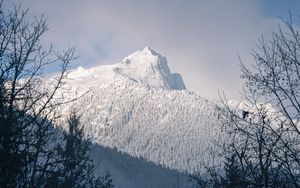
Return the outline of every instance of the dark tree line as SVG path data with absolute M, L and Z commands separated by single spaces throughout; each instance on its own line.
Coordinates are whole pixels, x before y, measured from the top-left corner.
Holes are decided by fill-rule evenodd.
M 258 49 L 252 52 L 255 62 L 250 66 L 246 66 L 241 60 L 241 76 L 245 81 L 244 93 L 243 96 L 245 100 L 244 107 L 232 105 L 223 97 L 223 104 L 220 108 L 221 119 L 224 123 L 224 129 L 230 137 L 230 141 L 223 147 L 221 155 L 224 160 L 222 167 L 209 167 L 206 175 L 199 176 L 195 176 L 194 179 L 200 187 L 300 187 L 300 76 L 300 33 L 294 26 L 291 19 L 279 25 L 278 31 L 274 32 L 270 40 L 261 39 L 258 44 Z
M 41 39 L 48 28 L 44 17 L 30 17 L 28 10 L 22 10 L 20 6 L 15 6 L 10 10 L 4 10 L 3 5 L 3 1 L 0 1 L 0 187 L 108 187 L 112 187 L 110 176 L 100 177 L 95 177 L 93 174 L 95 168 L 89 158 L 89 152 L 88 141 L 83 139 L 83 132 L 78 118 L 74 114 L 70 116 L 68 123 L 69 130 L 65 133 L 54 129 L 53 127 L 57 122 L 60 115 L 56 111 L 58 107 L 64 103 L 64 91 L 61 89 L 66 78 L 68 65 L 75 59 L 73 47 L 63 52 L 57 52 L 50 47 L 49 49 L 42 48 Z M 52 83 L 44 83 L 43 74 L 49 65 L 59 65 L 61 69 L 60 73 Z M 62 139 L 58 142 L 53 142 L 60 139 Z

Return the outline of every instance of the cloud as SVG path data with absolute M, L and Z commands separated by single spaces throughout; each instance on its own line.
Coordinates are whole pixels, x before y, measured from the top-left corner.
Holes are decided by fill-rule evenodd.
M 255 0 L 242 1 L 238 0 L 227 1 L 209 0 L 191 0 L 187 1 L 177 0 L 169 1 L 151 0 L 137 0 L 117 1 L 91 0 L 87 1 L 75 0 L 67 0 L 63 1 L 55 0 L 28 0 L 23 2 L 24 6 L 29 8 L 36 14 L 43 14 L 47 17 L 50 30 L 47 34 L 46 43 L 52 42 L 57 47 L 62 49 L 71 45 L 77 45 L 80 57 L 75 65 L 90 66 L 97 64 L 109 64 L 118 62 L 125 56 L 136 50 L 148 45 L 158 52 L 167 57 L 169 65 L 172 71 L 181 73 L 188 88 L 207 98 L 218 99 L 218 91 L 224 91 L 229 98 L 238 98 L 242 83 L 239 77 L 238 52 L 245 62 L 252 62 L 250 52 L 254 47 L 257 40 L 262 34 L 269 35 L 276 25 L 276 20 L 264 17 L 261 1 Z

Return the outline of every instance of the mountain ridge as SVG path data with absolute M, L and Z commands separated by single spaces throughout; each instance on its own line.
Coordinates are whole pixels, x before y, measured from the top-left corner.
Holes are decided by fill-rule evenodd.
M 170 90 L 181 90 L 186 89 L 183 79 L 179 73 L 171 73 L 167 63 L 167 59 L 163 56 L 146 46 L 143 50 L 139 50 L 122 59 L 120 62 L 112 65 L 105 65 L 92 67 L 87 69 L 80 66 L 76 69 L 69 71 L 68 75 L 67 86 L 70 86 L 69 90 L 73 91 L 76 90 L 78 95 L 83 94 L 91 88 L 103 83 L 109 82 L 113 80 L 120 79 L 126 79 L 143 85 L 150 88 L 158 88 Z

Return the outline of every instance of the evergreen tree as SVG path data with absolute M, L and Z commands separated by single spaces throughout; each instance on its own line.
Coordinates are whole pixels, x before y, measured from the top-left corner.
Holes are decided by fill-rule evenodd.
M 95 167 L 92 160 L 90 158 L 89 148 L 90 142 L 84 138 L 84 134 L 83 129 L 80 123 L 80 118 L 76 116 L 75 112 L 72 112 L 68 120 L 68 131 L 64 132 L 64 136 L 63 140 L 64 142 L 64 146 L 61 146 L 60 153 L 62 164 L 61 169 L 58 179 L 57 187 L 72 188 L 87 187 L 91 187 L 108 188 L 113 187 L 111 178 L 109 174 L 103 177 L 95 177 L 94 174 Z
M 228 157 L 226 157 L 226 160 L 224 166 L 225 174 L 225 178 L 223 178 L 224 184 L 225 182 L 225 187 L 232 188 L 238 188 L 247 187 L 243 177 L 243 174 L 236 157 L 235 154 L 233 154 Z
M 63 167 L 63 178 L 62 187 L 76 187 L 83 183 L 82 179 L 87 180 L 88 171 L 90 168 L 90 162 L 88 154 L 88 150 L 89 150 L 87 141 L 83 140 L 83 130 L 80 126 L 79 122 L 79 118 L 76 117 L 75 113 L 71 113 L 73 114 L 69 117 L 68 124 L 68 132 L 64 134 L 64 138 L 65 146 L 61 153 L 62 158 L 64 162 L 62 163 Z

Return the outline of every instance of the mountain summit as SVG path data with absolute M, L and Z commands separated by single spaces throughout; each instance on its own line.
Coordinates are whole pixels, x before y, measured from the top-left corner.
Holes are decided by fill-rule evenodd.
M 70 86 L 79 93 L 83 93 L 87 91 L 91 88 L 95 87 L 104 83 L 114 82 L 122 80 L 122 81 L 133 82 L 144 86 L 148 88 L 154 89 L 173 90 L 181 90 L 186 89 L 185 85 L 180 74 L 176 73 L 171 73 L 167 63 L 167 59 L 163 56 L 146 46 L 143 50 L 139 50 L 126 57 L 120 62 L 114 65 L 110 65 L 98 66 L 87 69 L 80 67 L 74 70 L 70 71 L 68 78 L 71 78 L 68 82 L 68 86 Z
M 171 73 L 167 63 L 167 59 L 158 53 L 153 50 L 147 45 L 143 50 L 139 50 L 130 55 L 122 60 L 120 64 L 121 66 L 117 70 L 128 77 L 136 81 L 155 88 L 172 89 L 179 90 L 186 89 L 183 81 L 180 74 L 176 73 L 173 74 Z

